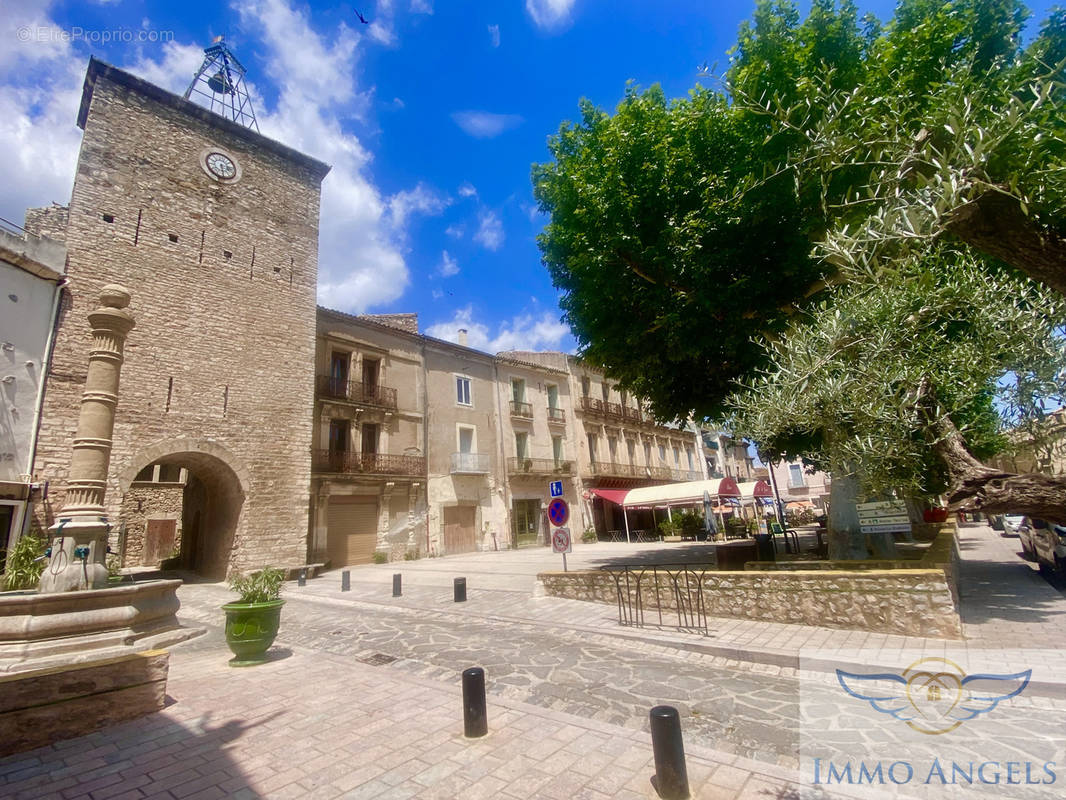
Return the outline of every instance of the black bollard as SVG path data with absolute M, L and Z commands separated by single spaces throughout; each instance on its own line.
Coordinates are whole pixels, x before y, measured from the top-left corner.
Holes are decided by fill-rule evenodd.
M 650 712 L 650 725 L 656 774 L 654 784 L 659 796 L 665 800 L 687 800 L 690 795 L 679 714 L 675 707 L 660 705 L 652 708 Z
M 398 597 L 402 596 L 402 575 L 398 573 L 393 575 L 392 588 L 392 597 Z
M 462 681 L 464 712 L 464 735 L 468 738 L 477 738 L 487 734 L 487 716 L 484 671 L 481 667 L 471 667 L 462 672 Z
M 350 591 L 350 571 L 344 570 L 341 575 L 341 591 L 344 592 Z
M 306 580 L 307 572 L 306 568 L 302 568 L 299 572 L 298 577 L 298 586 L 306 586 Z
M 464 602 L 467 600 L 466 577 L 454 578 L 454 586 L 453 590 L 454 602 Z

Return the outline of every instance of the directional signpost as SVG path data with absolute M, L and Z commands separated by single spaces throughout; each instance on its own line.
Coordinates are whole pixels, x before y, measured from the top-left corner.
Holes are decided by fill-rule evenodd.
M 566 554 L 572 552 L 572 542 L 569 529 L 564 527 L 569 519 L 569 507 L 567 502 L 561 497 L 562 491 L 561 481 L 553 481 L 548 486 L 553 498 L 548 505 L 548 517 L 553 528 L 551 537 L 553 553 L 562 553 L 564 572 L 567 571 Z
M 856 505 L 861 532 L 869 536 L 874 558 L 892 558 L 895 554 L 894 533 L 906 533 L 910 539 L 911 532 L 910 520 L 905 504 L 901 501 L 882 501 Z

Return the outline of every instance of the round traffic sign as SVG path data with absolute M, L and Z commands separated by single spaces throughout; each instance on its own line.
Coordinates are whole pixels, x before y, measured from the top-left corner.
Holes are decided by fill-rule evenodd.
M 561 498 L 555 498 L 550 503 L 548 507 L 548 514 L 550 522 L 557 527 L 561 527 L 565 525 L 569 518 L 569 508 L 567 502 Z

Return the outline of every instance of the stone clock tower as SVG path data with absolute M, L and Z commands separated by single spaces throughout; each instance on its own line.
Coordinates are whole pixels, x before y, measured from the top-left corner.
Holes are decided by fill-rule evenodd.
M 77 122 L 84 132 L 66 228 L 69 285 L 47 383 L 36 463 L 37 476 L 53 487 L 37 525 L 48 527 L 61 506 L 91 338 L 86 316 L 105 284 L 121 284 L 131 291 L 137 324 L 126 344 L 107 493 L 112 545 L 127 564 L 169 562 L 213 577 L 265 565 L 292 567 L 306 562 L 314 389 L 314 350 L 320 185 L 328 166 L 233 121 L 93 58 L 89 64 Z

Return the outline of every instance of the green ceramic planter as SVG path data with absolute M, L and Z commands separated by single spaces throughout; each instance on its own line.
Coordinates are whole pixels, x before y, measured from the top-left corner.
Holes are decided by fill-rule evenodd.
M 275 639 L 279 626 L 281 608 L 285 601 L 279 600 L 260 603 L 229 603 L 222 607 L 226 614 L 226 624 L 225 631 L 227 644 L 235 655 L 228 663 L 235 667 L 256 665 L 266 661 L 266 653 Z

